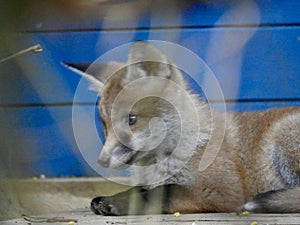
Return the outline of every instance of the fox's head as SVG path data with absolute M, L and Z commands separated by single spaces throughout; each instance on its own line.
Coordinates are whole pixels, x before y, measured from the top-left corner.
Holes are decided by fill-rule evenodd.
M 84 76 L 92 82 L 92 89 L 97 91 L 100 97 L 99 108 L 101 119 L 104 125 L 106 140 L 99 157 L 98 161 L 102 166 L 117 169 L 123 169 L 133 164 L 144 166 L 154 164 L 164 160 L 171 156 L 177 148 L 184 149 L 191 147 L 186 137 L 192 137 L 196 140 L 195 135 L 190 135 L 197 132 L 199 122 L 195 108 L 195 96 L 191 95 L 187 89 L 187 85 L 179 69 L 173 65 L 170 59 L 164 54 L 150 43 L 144 42 L 135 42 L 131 47 L 127 63 L 114 62 L 110 62 L 106 64 L 94 64 L 87 72 L 82 74 Z M 180 154 L 175 154 L 174 160 L 180 160 L 185 157 Z M 184 154 L 188 155 L 190 153 L 186 152 Z

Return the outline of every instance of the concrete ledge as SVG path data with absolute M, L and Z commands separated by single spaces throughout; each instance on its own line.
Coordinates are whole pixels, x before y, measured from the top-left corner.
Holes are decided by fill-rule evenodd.
M 136 216 L 114 217 L 106 217 L 94 215 L 89 209 L 90 200 L 94 197 L 100 195 L 110 195 L 128 189 L 128 186 L 118 184 L 107 181 L 101 178 L 55 178 L 53 179 L 8 179 L 0 181 L 0 216 L 1 218 L 0 225 L 52 224 L 59 225 L 68 224 L 68 221 L 78 221 L 74 224 L 87 225 L 99 224 L 112 225 L 120 224 L 145 225 L 177 225 L 181 224 L 185 225 L 206 225 L 210 224 L 227 225 L 247 225 L 256 224 L 261 225 L 300 224 L 300 214 L 251 214 L 247 216 L 239 216 L 233 213 L 224 214 L 187 214 L 176 217 L 173 215 L 154 215 Z M 24 220 L 21 216 L 22 214 L 34 216 L 32 222 Z
M 126 186 L 110 182 L 102 178 L 64 178 L 42 179 L 32 178 L 30 179 L 5 179 L 0 181 L 0 220 L 16 218 L 23 214 L 34 215 L 39 215 L 74 210 L 72 209 L 89 207 L 90 202 L 92 198 L 101 195 L 111 195 L 129 188 Z
M 300 214 L 251 214 L 247 216 L 238 216 L 233 213 L 227 214 L 223 213 L 201 214 L 187 214 L 176 217 L 173 215 L 156 215 L 134 216 L 111 217 L 107 216 L 99 216 L 92 214 L 90 211 L 80 210 L 70 212 L 50 215 L 36 218 L 32 218 L 32 222 L 24 220 L 23 218 L 0 222 L 1 225 L 28 225 L 28 223 L 33 224 L 51 224 L 58 225 L 69 224 L 73 224 L 71 221 L 74 221 L 74 224 L 86 225 L 128 225 L 168 225 L 210 225 L 214 224 L 221 225 L 249 225 L 253 224 L 262 225 L 280 225 L 299 224 L 300 220 Z

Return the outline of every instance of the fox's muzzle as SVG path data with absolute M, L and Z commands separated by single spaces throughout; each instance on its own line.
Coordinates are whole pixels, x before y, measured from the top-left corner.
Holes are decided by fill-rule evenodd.
M 107 143 L 105 143 L 105 144 L 101 151 L 98 161 L 98 163 L 102 165 L 103 167 L 115 169 L 124 169 L 130 166 L 133 162 L 135 158 L 135 156 L 137 152 L 131 149 L 120 143 L 115 144 L 117 145 L 112 146 Z
M 106 168 L 108 168 L 110 164 L 110 155 L 106 153 L 103 152 L 105 151 L 101 151 L 101 153 L 98 159 L 98 163 L 102 166 Z

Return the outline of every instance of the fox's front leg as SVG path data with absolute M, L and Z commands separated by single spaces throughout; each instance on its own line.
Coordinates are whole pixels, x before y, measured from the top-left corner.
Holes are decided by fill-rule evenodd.
M 123 215 L 128 215 L 151 214 L 156 214 L 165 213 L 169 212 L 169 194 L 171 189 L 173 185 L 165 185 L 161 186 L 148 190 L 141 187 L 135 187 L 129 190 L 112 196 L 102 197 L 102 196 L 94 198 L 91 203 L 91 210 L 96 214 L 109 216 L 114 215 L 114 216 Z

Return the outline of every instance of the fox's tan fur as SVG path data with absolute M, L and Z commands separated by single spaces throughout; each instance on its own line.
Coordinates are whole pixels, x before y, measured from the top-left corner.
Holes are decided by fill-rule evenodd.
M 125 64 L 111 63 L 105 70 L 101 69 L 90 76 L 98 78 L 101 100 L 99 106 L 100 113 L 105 125 L 105 132 L 107 139 L 99 158 L 100 163 L 108 167 L 118 168 L 130 160 L 133 165 L 143 165 L 150 161 L 163 161 L 164 157 L 169 156 L 168 148 L 174 140 L 178 140 L 178 120 L 172 107 L 159 99 L 149 98 L 136 104 L 132 110 L 138 117 L 137 122 L 130 127 L 131 132 L 123 132 L 122 121 L 118 121 L 113 130 L 111 119 L 112 107 L 118 95 L 126 85 L 142 77 L 161 77 L 174 82 L 187 92 L 196 110 L 200 126 L 197 146 L 191 151 L 186 150 L 189 146 L 189 136 L 194 135 L 196 128 L 192 126 L 197 122 L 188 120 L 192 117 L 192 108 L 186 108 L 188 100 L 180 94 L 167 92 L 168 83 L 159 90 L 162 81 L 152 84 L 150 80 L 142 87 L 131 90 L 121 103 L 118 113 L 125 118 L 129 115 L 122 111 L 127 107 L 132 97 L 143 93 L 152 88 L 155 93 L 160 93 L 162 98 L 173 95 L 177 102 L 177 107 L 181 107 L 186 115 L 185 119 L 189 129 L 184 129 L 181 137 L 186 144 L 163 163 L 152 167 L 141 169 L 135 174 L 140 183 L 146 183 L 142 200 L 137 196 L 138 190 L 109 197 L 98 197 L 93 200 L 91 207 L 95 213 L 106 215 L 116 215 L 163 212 L 170 213 L 177 211 L 184 213 L 197 212 L 230 212 L 238 210 L 246 210 L 258 212 L 300 212 L 300 108 L 292 108 L 271 109 L 261 112 L 227 113 L 225 121 L 223 115 L 213 112 L 207 103 L 196 95 L 190 93 L 187 85 L 178 69 L 174 67 L 168 67 L 169 59 L 157 49 L 148 43 L 138 42 L 133 45 L 129 58 L 129 62 L 135 64 L 124 68 Z M 120 143 L 115 132 L 116 128 L 133 146 L 139 146 L 137 138 L 133 136 L 139 132 L 145 136 L 149 135 L 145 128 L 153 117 L 161 117 L 166 123 L 167 131 L 165 140 L 149 155 L 133 155 L 131 148 L 120 148 Z M 217 149 L 218 153 L 213 161 L 205 171 L 199 171 L 199 164 L 210 140 L 212 148 Z M 130 210 L 121 199 L 126 197 L 145 201 L 143 210 L 139 209 Z M 164 193 L 167 197 L 161 197 L 161 209 L 157 209 L 149 199 L 159 193 Z M 221 130 L 223 122 L 225 122 L 225 130 Z M 161 190 L 160 187 L 166 187 L 167 191 Z M 222 140 L 220 145 L 214 140 Z M 180 163 L 180 170 L 176 170 Z M 187 161 L 181 165 L 181 161 Z
M 188 198 L 185 196 L 181 199 L 176 199 L 173 207 L 173 211 L 180 210 L 190 212 L 201 212 L 205 211 L 220 212 L 237 211 L 237 207 L 252 199 L 256 194 L 272 190 L 276 190 L 288 187 L 299 183 L 291 183 L 284 177 L 280 176 L 276 170 L 276 163 L 272 158 L 274 149 L 273 147 L 278 141 L 283 146 L 287 146 L 286 151 L 287 157 L 290 161 L 289 165 L 291 170 L 298 171 L 298 178 L 299 180 L 300 162 L 300 147 L 299 143 L 300 137 L 300 112 L 299 108 L 286 108 L 282 109 L 273 109 L 262 112 L 236 113 L 227 115 L 227 127 L 224 141 L 218 154 L 213 163 L 203 172 L 199 173 L 195 173 L 197 182 L 191 189 L 187 188 Z M 201 148 L 188 164 L 192 168 L 197 169 L 201 158 Z M 299 209 L 300 192 L 299 190 L 298 195 L 286 196 L 287 199 L 298 198 L 297 205 L 291 206 L 292 201 L 288 201 L 291 208 L 294 207 Z M 282 199 L 276 203 L 281 204 Z M 179 206 L 183 208 L 178 209 Z

